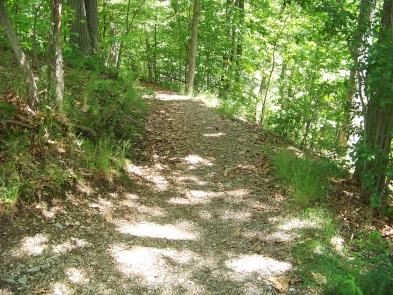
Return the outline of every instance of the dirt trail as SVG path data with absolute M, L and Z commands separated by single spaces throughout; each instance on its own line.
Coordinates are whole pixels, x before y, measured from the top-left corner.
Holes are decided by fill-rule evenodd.
M 146 160 L 127 164 L 126 170 L 131 180 L 129 187 L 119 187 L 109 182 L 101 185 L 77 182 L 65 201 L 52 204 L 49 209 L 39 205 L 32 209 L 33 216 L 11 220 L 4 217 L 0 230 L 0 294 L 277 294 L 281 293 L 296 294 L 297 290 L 287 284 L 293 279 L 294 265 L 291 249 L 297 237 L 293 227 L 294 220 L 284 210 L 282 197 L 272 176 L 268 158 L 262 151 L 268 142 L 274 143 L 274 139 L 262 135 L 248 124 L 223 118 L 202 103 L 166 91 L 157 91 L 155 98 L 146 98 L 152 110 L 147 123 L 148 138 L 142 151 Z

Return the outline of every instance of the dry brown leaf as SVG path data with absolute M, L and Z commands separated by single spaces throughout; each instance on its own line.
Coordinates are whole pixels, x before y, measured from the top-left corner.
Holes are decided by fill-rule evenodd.
M 312 276 L 313 276 L 315 282 L 319 285 L 326 284 L 327 282 L 327 278 L 323 275 L 320 273 L 316 273 L 312 272 Z
M 268 280 L 273 283 L 273 287 L 283 293 L 288 291 L 289 285 L 291 281 L 290 277 L 286 276 L 281 276 L 279 277 L 269 277 Z
M 113 219 L 111 214 L 108 212 L 105 214 L 105 220 L 108 222 L 112 220 Z
M 241 235 L 242 234 L 238 231 L 236 231 L 233 235 L 233 237 L 240 237 Z

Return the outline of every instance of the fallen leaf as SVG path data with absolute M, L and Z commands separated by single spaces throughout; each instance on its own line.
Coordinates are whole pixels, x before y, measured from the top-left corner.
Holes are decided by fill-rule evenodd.
M 320 273 L 313 273 L 312 271 L 312 275 L 313 277 L 315 282 L 319 285 L 326 284 L 327 282 L 327 278 Z
M 106 221 L 108 222 L 112 220 L 112 215 L 110 213 L 106 213 L 105 216 Z
M 59 200 L 55 198 L 51 199 L 51 203 L 54 207 L 55 206 L 59 205 Z
M 53 225 L 60 229 L 64 229 L 64 226 L 62 224 L 58 223 L 57 223 Z
M 285 292 L 288 290 L 291 279 L 287 276 L 281 276 L 279 277 L 269 277 L 268 280 L 273 283 L 273 287 L 279 291 L 281 292 Z
M 41 267 L 39 266 L 35 267 L 33 267 L 27 270 L 27 272 L 36 272 L 40 271 Z
M 18 281 L 20 284 L 25 285 L 27 284 L 27 278 L 28 277 L 24 276 L 20 278 L 19 277 Z
M 240 237 L 241 235 L 242 234 L 238 231 L 236 231 L 233 235 L 233 237 Z

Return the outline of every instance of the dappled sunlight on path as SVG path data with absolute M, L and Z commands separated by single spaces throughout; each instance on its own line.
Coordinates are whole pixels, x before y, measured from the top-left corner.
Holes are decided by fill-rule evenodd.
M 146 99 L 152 110 L 147 125 L 149 133 L 143 149 L 146 156 L 144 160 L 126 163 L 125 171 L 130 180 L 130 186 L 124 187 L 100 188 L 88 183 L 76 183 L 76 190 L 58 212 L 50 217 L 40 216 L 35 225 L 36 234 L 21 238 L 1 254 L 7 266 L 0 273 L 10 281 L 9 294 L 32 294 L 41 287 L 50 294 L 278 294 L 279 291 L 269 278 L 291 277 L 294 270 L 291 254 L 291 243 L 299 239 L 296 230 L 314 226 L 291 219 L 282 208 L 284 199 L 280 194 L 271 174 L 268 158 L 263 152 L 264 137 L 249 125 L 217 116 L 212 109 L 195 100 L 168 92 L 158 92 L 155 97 Z M 43 275 L 49 276 L 51 283 L 47 286 L 35 286 Z M 10 264 L 18 264 L 22 270 L 12 273 Z M 12 293 L 15 286 L 21 288 L 21 293 Z M 29 267 L 41 267 L 36 271 L 28 272 Z M 29 281 L 24 284 L 17 281 L 24 277 Z

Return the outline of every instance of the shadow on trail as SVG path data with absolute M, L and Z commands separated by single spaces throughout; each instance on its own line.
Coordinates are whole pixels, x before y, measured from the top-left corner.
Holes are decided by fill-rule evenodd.
M 277 190 L 266 155 L 262 152 L 265 138 L 245 123 L 223 119 L 201 103 L 168 93 L 157 93 L 158 99 L 149 99 L 152 111 L 148 125 L 150 141 L 146 143 L 146 151 L 149 155 L 149 161 L 142 163 L 130 163 L 125 167 L 132 184 L 128 187 L 114 187 L 104 190 L 87 183 L 76 183 L 76 190 L 69 192 L 67 201 L 52 208 L 38 207 L 34 209 L 37 213 L 33 219 L 5 220 L 1 226 L 4 239 L 15 237 L 15 231 L 20 236 L 1 244 L 0 289 L 5 294 L 275 294 L 279 292 L 268 278 L 289 277 L 294 270 L 291 246 L 300 238 L 295 230 L 314 226 L 300 223 L 286 215 L 283 206 L 284 199 Z

